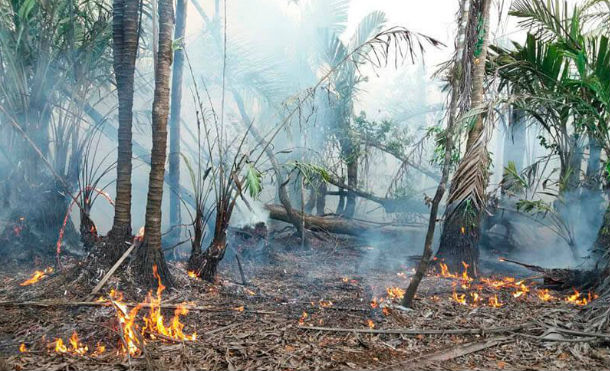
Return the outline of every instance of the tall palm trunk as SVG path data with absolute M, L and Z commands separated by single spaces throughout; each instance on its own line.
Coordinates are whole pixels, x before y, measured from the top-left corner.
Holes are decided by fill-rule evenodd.
M 184 61 L 184 40 L 187 11 L 186 0 L 177 0 L 176 7 L 176 22 L 174 40 L 182 40 L 182 47 L 178 48 L 174 51 L 174 64 L 173 68 L 171 94 L 170 131 L 169 170 L 169 183 L 171 190 L 169 197 L 170 207 L 170 225 L 175 228 L 171 236 L 176 239 L 179 234 L 179 229 L 174 227 L 181 225 L 180 202 L 180 133 L 181 111 L 182 85 Z
M 460 271 L 463 263 L 467 264 L 469 275 L 478 276 L 478 243 L 480 236 L 480 223 L 486 200 L 485 193 L 488 181 L 487 169 L 489 164 L 488 154 L 486 146 L 488 139 L 485 130 L 483 113 L 475 113 L 473 126 L 468 134 L 466 151 L 460 162 L 452 181 L 445 216 L 445 220 L 437 257 L 443 260 L 452 271 Z M 470 14 L 471 20 L 470 25 L 477 25 L 476 43 L 481 47 L 476 49 L 472 56 L 474 62 L 472 84 L 470 95 L 470 104 L 471 110 L 482 110 L 484 101 L 484 83 L 485 67 L 489 37 L 489 14 L 491 0 L 473 0 Z
M 112 261 L 116 260 L 122 253 L 126 246 L 124 242 L 130 240 L 131 230 L 131 189 L 132 159 L 132 111 L 133 107 L 135 66 L 139 36 L 139 18 L 140 0 L 113 0 L 113 65 L 116 79 L 119 105 L 118 150 L 115 211 L 113 225 L 109 235 L 115 242 L 107 254 Z
M 153 267 L 157 265 L 157 270 L 164 285 L 169 287 L 173 285 L 173 279 L 165 261 L 161 244 L 161 225 L 162 215 L 161 211 L 167 146 L 167 127 L 169 111 L 169 104 L 170 86 L 169 82 L 172 59 L 173 13 L 173 0 L 159 0 L 158 6 L 159 31 L 157 60 L 155 72 L 155 86 L 152 110 L 152 135 L 151 168 L 149 180 L 145 221 L 145 229 L 143 241 L 137 252 L 137 276 L 141 282 L 149 287 L 153 287 L 158 283 L 153 273 Z

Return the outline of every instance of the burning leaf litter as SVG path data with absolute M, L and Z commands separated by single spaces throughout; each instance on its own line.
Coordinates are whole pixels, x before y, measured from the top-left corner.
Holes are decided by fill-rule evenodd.
M 150 340 L 158 340 L 193 341 L 197 339 L 197 333 L 185 334 L 184 329 L 185 325 L 180 321 L 181 317 L 187 315 L 189 311 L 186 304 L 180 304 L 176 306 L 173 317 L 166 323 L 162 311 L 162 294 L 165 288 L 157 271 L 157 266 L 153 266 L 153 273 L 158 281 L 158 285 L 155 296 L 150 290 L 145 300 L 129 309 L 124 300 L 123 293 L 114 289 L 110 291 L 107 297 L 100 297 L 95 301 L 99 303 L 106 303 L 115 308 L 115 312 L 118 326 L 117 330 L 121 336 L 118 345 L 118 354 L 141 355 L 143 346 Z M 61 354 L 69 354 L 82 356 L 89 355 L 94 357 L 103 354 L 107 346 L 98 342 L 93 352 L 89 353 L 90 347 L 82 343 L 76 331 L 74 331 L 66 343 L 62 338 L 57 338 L 47 345 L 50 351 Z M 141 322 L 138 322 L 138 313 L 144 307 L 148 308 L 148 313 L 142 317 Z M 23 342 L 19 348 L 20 352 L 28 352 Z M 245 310 L 243 306 L 235 309 L 239 311 Z
M 22 286 L 28 286 L 34 284 L 38 282 L 44 278 L 49 274 L 50 274 L 55 270 L 51 267 L 46 267 L 43 271 L 39 271 L 39 270 L 35 271 L 29 279 L 25 281 L 20 284 Z
M 504 277 L 500 279 L 480 277 L 479 283 L 474 283 L 474 279 L 468 275 L 468 264 L 461 262 L 464 268 L 462 274 L 451 273 L 445 263 L 439 263 L 441 271 L 437 276 L 453 280 L 452 284 L 453 290 L 451 296 L 451 300 L 461 305 L 468 305 L 476 307 L 485 302 L 483 295 L 483 291 L 489 291 L 496 292 L 500 290 L 505 290 L 510 292 L 510 296 L 515 299 L 525 299 L 535 289 L 536 297 L 540 300 L 545 302 L 560 301 L 561 299 L 552 295 L 548 289 L 536 289 L 535 288 L 535 282 L 526 283 L 526 279 L 517 281 L 514 277 Z M 588 292 L 586 296 L 574 289 L 574 294 L 568 296 L 563 299 L 566 303 L 581 306 L 587 305 L 597 298 L 598 294 Z M 489 296 L 486 301 L 488 307 L 498 308 L 503 305 L 499 300 L 497 294 L 494 293 L 493 296 Z M 458 293 L 457 286 L 466 291 L 466 293 Z

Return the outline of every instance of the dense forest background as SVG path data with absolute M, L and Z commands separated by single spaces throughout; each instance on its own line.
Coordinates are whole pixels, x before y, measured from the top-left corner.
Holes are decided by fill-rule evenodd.
M 413 308 L 417 291 L 431 270 L 441 270 L 443 277 L 472 280 L 498 274 L 525 275 L 528 268 L 559 290 L 590 290 L 585 303 L 609 298 L 610 186 L 610 48 L 609 44 L 610 4 L 607 0 L 472 0 L 408 2 L 349 0 L 0 0 L 0 253 L 13 268 L 36 266 L 38 278 L 56 273 L 76 285 L 95 286 L 90 296 L 99 292 L 111 276 L 143 289 L 181 288 L 184 275 L 217 284 L 236 261 L 243 286 L 256 270 L 274 266 L 270 257 L 275 248 L 288 255 L 311 252 L 310 263 L 328 267 L 345 263 L 323 255 L 340 247 L 358 251 L 353 270 L 374 288 L 378 285 L 376 271 L 410 270 L 409 281 L 401 283 L 400 309 Z M 607 313 L 594 318 L 594 328 L 600 332 L 610 323 Z M 244 248 L 260 237 L 266 242 L 254 248 Z M 454 287 L 453 300 L 464 305 Z

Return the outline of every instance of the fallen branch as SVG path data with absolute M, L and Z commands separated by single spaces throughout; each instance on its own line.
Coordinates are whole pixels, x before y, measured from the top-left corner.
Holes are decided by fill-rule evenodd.
M 133 251 L 137 244 L 132 244 L 117 261 L 113 266 L 107 273 L 94 288 L 89 295 L 89 299 L 92 299 L 100 290 L 108 280 L 112 276 L 116 270 L 129 255 Z
M 403 226 L 385 226 L 377 224 L 339 217 L 323 217 L 304 214 L 297 210 L 292 209 L 292 214 L 300 219 L 304 219 L 305 228 L 310 230 L 359 236 L 364 234 L 373 233 L 383 234 L 384 236 L 403 237 L 409 233 L 418 233 L 422 230 L 420 228 Z M 272 204 L 268 204 L 264 206 L 270 213 L 270 218 L 290 223 L 291 220 L 284 207 Z
M 453 347 L 447 350 L 439 351 L 425 356 L 420 360 L 431 362 L 439 362 L 446 361 L 483 350 L 492 347 L 514 341 L 515 340 L 505 337 L 501 337 L 499 338 L 495 338 L 482 342 L 463 344 Z
M 75 301 L 71 302 L 67 301 L 34 301 L 20 302 L 0 301 L 0 307 L 37 307 L 42 308 L 65 307 L 74 307 L 83 306 L 100 307 L 102 306 L 107 307 L 112 306 L 111 302 L 105 301 Z M 153 306 L 165 309 L 177 309 L 178 307 L 186 309 L 190 311 L 228 312 L 237 312 L 233 309 L 219 308 L 208 306 L 199 306 L 184 304 L 162 303 L 158 305 Z M 265 314 L 278 315 L 279 313 L 271 311 L 265 311 L 244 309 L 242 313 L 261 314 Z M 134 307 L 138 306 L 144 308 L 149 308 L 153 305 L 149 303 L 124 303 L 125 306 L 130 307 Z
M 342 332 L 359 333 L 382 334 L 420 335 L 437 335 L 460 334 L 478 334 L 480 335 L 494 333 L 509 333 L 519 331 L 534 325 L 532 323 L 524 323 L 526 324 L 512 326 L 485 328 L 457 329 L 379 329 L 357 328 L 318 327 L 301 326 L 297 327 L 300 329 L 312 331 Z

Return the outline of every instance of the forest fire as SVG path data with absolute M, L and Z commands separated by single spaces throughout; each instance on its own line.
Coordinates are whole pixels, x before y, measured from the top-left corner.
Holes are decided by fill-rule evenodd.
M 299 326 L 303 326 L 304 325 L 306 320 L 309 316 L 307 312 L 303 311 L 303 312 L 298 322 Z
M 450 299 L 461 305 L 467 305 L 466 294 L 458 294 L 456 290 L 457 285 L 460 284 L 462 289 L 467 290 L 471 288 L 471 283 L 474 283 L 474 287 L 480 291 L 487 289 L 493 291 L 504 290 L 510 290 L 510 296 L 516 299 L 524 299 L 528 297 L 535 283 L 527 284 L 524 279 L 518 281 L 513 277 L 504 277 L 500 279 L 488 278 L 482 277 L 475 283 L 472 278 L 468 276 L 467 271 L 468 265 L 463 262 L 464 270 L 462 274 L 451 273 L 445 264 L 440 263 L 441 272 L 438 276 L 455 280 L 453 284 L 453 291 Z M 597 298 L 598 295 L 590 292 L 585 296 L 576 290 L 574 290 L 574 294 L 567 296 L 563 301 L 574 305 L 583 306 L 587 305 Z M 536 289 L 536 293 L 535 297 L 544 302 L 556 301 L 560 299 L 551 294 L 549 289 Z M 471 298 L 470 305 L 475 307 L 484 300 L 480 293 L 472 291 L 467 295 Z M 496 294 L 488 298 L 487 303 L 488 307 L 497 308 L 504 306 L 500 302 Z
M 145 227 L 143 225 L 138 231 L 136 235 L 134 237 L 134 241 L 137 241 L 142 242 L 144 238 L 145 231 Z
M 299 0 L 130 1 L 124 0 L 4 0 L 0 7 L 0 255 L 4 264 L 0 274 L 0 368 L 21 371 L 40 369 L 268 370 L 505 369 L 530 370 L 607 369 L 610 363 L 610 193 L 610 0 L 484 0 L 422 1 Z
M 398 287 L 389 287 L 386 289 L 388 297 L 391 299 L 402 299 L 404 296 L 405 292 L 406 291 Z
M 86 355 L 89 350 L 88 346 L 81 343 L 77 333 L 73 332 L 69 340 L 69 347 L 65 344 L 61 338 L 57 338 L 51 345 L 56 353 L 70 353 L 76 355 Z
M 575 289 L 574 290 L 574 294 L 570 295 L 564 299 L 567 302 L 576 305 L 580 306 L 584 306 L 588 305 L 592 301 L 598 298 L 598 295 L 594 293 L 588 292 L 586 296 L 582 296 L 580 292 Z
M 55 270 L 51 267 L 48 267 L 42 271 L 35 271 L 30 278 L 20 284 L 20 286 L 28 286 L 34 284 L 38 282 L 44 278 L 49 274 L 50 274 Z
M 155 296 L 149 291 L 144 302 L 138 304 L 129 309 L 120 291 L 111 290 L 107 298 L 101 297 L 95 301 L 101 303 L 106 302 L 115 308 L 120 336 L 120 340 L 118 346 L 119 354 L 137 355 L 142 352 L 142 345 L 146 343 L 146 339 L 155 340 L 155 339 L 185 341 L 193 341 L 197 339 L 196 331 L 189 335 L 184 333 L 184 325 L 179 319 L 190 312 L 185 304 L 180 304 L 176 306 L 173 317 L 166 324 L 162 311 L 161 297 L 165 287 L 161 282 L 156 266 L 153 266 L 153 272 L 158 281 L 158 287 Z M 83 356 L 89 353 L 90 347 L 81 342 L 77 333 L 74 331 L 66 344 L 62 338 L 57 338 L 47 346 L 55 353 Z M 105 352 L 107 347 L 99 342 L 90 356 L 98 356 Z M 145 307 L 149 308 L 148 314 L 142 317 L 143 325 L 137 324 L 137 317 L 140 310 Z M 20 352 L 28 351 L 23 343 L 19 347 Z M 236 310 L 243 311 L 243 306 Z

